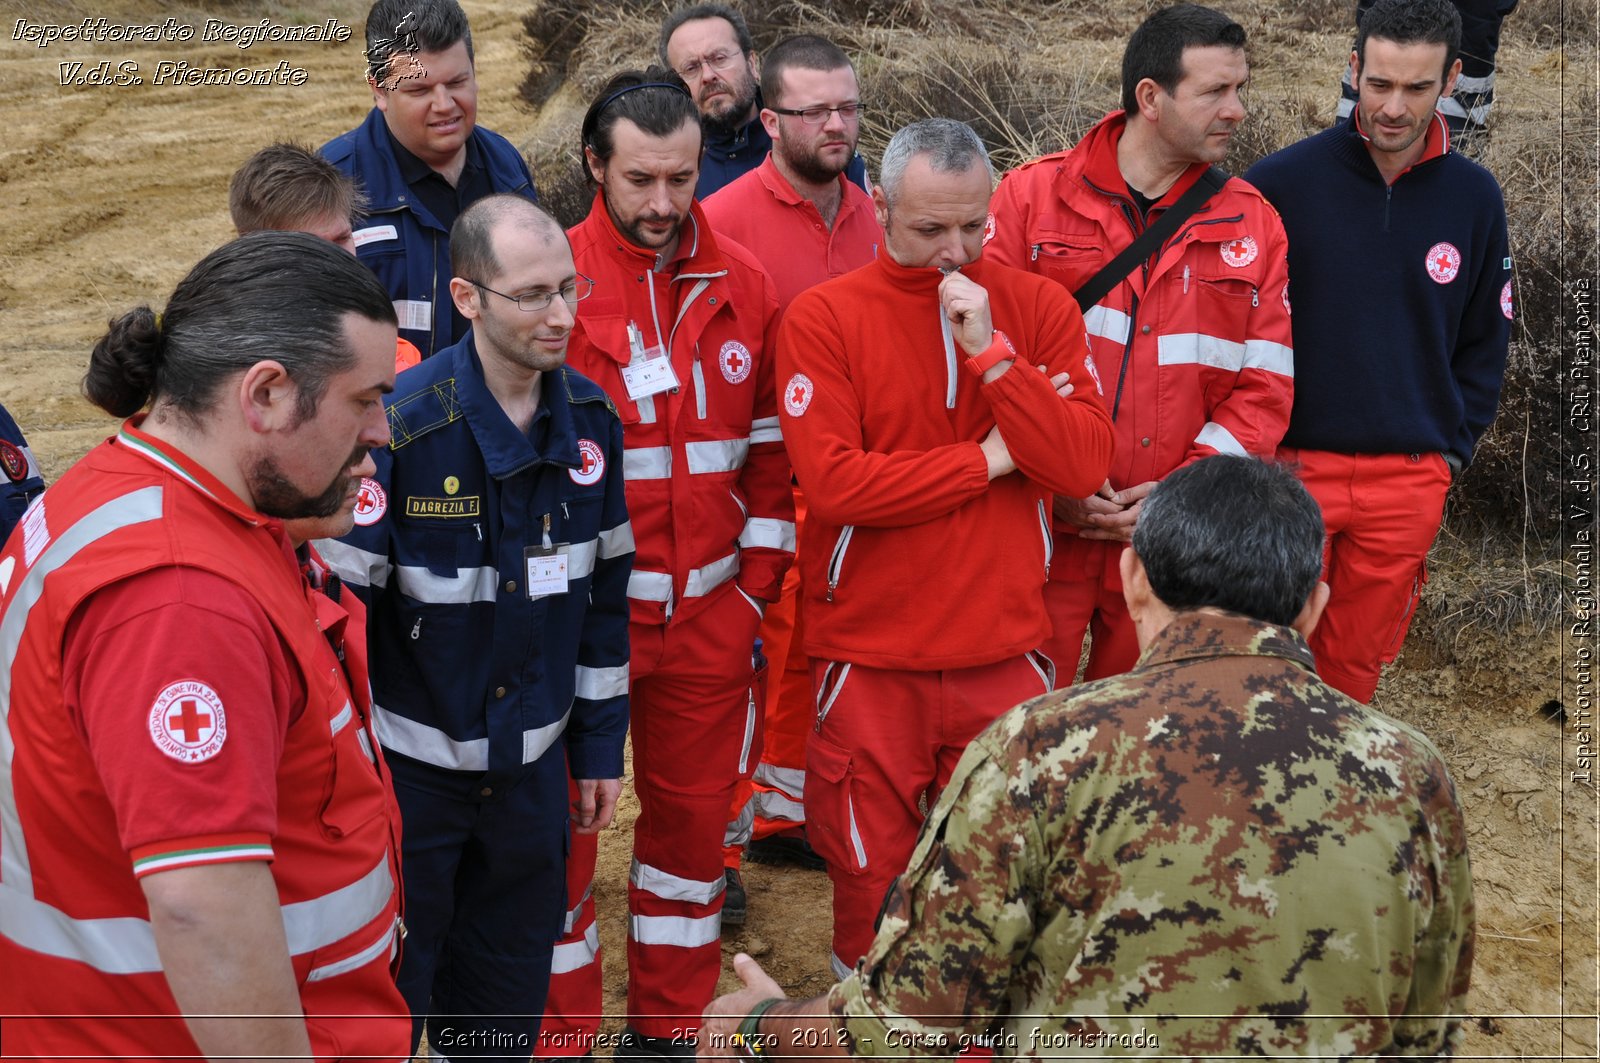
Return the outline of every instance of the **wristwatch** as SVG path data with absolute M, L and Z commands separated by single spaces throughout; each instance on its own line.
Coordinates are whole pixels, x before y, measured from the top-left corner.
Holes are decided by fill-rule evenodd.
M 964 364 L 976 376 L 981 377 L 999 362 L 1017 357 L 1016 349 L 1004 333 L 997 329 L 993 333 L 990 345 L 979 354 L 968 358 Z

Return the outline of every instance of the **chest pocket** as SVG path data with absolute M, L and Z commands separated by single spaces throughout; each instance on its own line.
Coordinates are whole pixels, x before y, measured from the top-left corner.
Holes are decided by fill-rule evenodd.
M 1095 234 L 1037 233 L 1030 249 L 1030 267 L 1036 272 L 1061 284 L 1070 292 L 1074 292 L 1096 274 L 1105 261 L 1105 250 L 1098 244 Z
M 385 813 L 384 785 L 374 759 L 363 747 L 364 724 L 339 670 L 333 668 L 322 682 L 327 695 L 323 704 L 332 708 L 332 715 L 323 714 L 320 720 L 305 719 L 303 726 L 326 728 L 332 749 L 319 818 L 322 832 L 333 839 L 346 837 Z
M 641 405 L 630 399 L 621 369 L 631 358 L 627 337 L 627 318 L 618 310 L 609 314 L 606 308 L 592 308 L 586 303 L 583 314 L 578 317 L 576 327 L 595 354 L 576 369 L 601 386 L 612 400 L 623 423 L 629 425 L 641 423 Z M 665 396 L 655 396 L 658 401 Z
M 1260 304 L 1266 263 L 1262 254 L 1252 244 L 1242 250 L 1234 240 L 1220 243 L 1202 242 L 1192 247 L 1183 264 L 1171 270 L 1163 282 L 1166 302 L 1172 311 L 1165 317 L 1173 324 L 1162 331 L 1173 333 L 1193 333 L 1241 343 L 1246 335 L 1249 316 Z

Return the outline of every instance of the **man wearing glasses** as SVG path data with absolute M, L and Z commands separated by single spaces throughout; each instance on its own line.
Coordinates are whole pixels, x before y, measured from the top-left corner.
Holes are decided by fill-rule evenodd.
M 759 117 L 774 146 L 765 161 L 709 198 L 703 206 L 714 230 L 749 247 L 772 277 L 782 309 L 806 289 L 871 262 L 883 237 L 870 197 L 843 174 L 855 156 L 862 109 L 857 78 L 847 55 L 834 43 L 813 34 L 785 38 L 766 54 L 761 73 L 762 95 L 769 104 Z M 742 846 L 748 841 L 752 861 L 822 866 L 804 838 L 805 744 L 812 714 L 810 675 L 795 608 L 799 587 L 799 565 L 786 576 L 784 595 L 767 614 L 759 634 L 773 673 L 766 688 L 764 750 L 750 785 L 738 794 L 725 850 L 727 888 L 722 915 L 725 925 L 742 920 L 746 905 L 740 869 Z M 803 515 L 803 498 L 796 488 L 797 526 Z
M 575 781 L 570 830 L 589 835 L 609 825 L 620 790 L 628 690 L 627 588 L 634 546 L 624 502 L 622 432 L 616 409 L 599 386 L 564 365 L 578 304 L 594 287 L 577 271 L 565 236 L 554 219 L 518 195 L 494 195 L 467 207 L 451 229 L 451 299 L 472 327 L 463 339 L 411 371 L 387 404 L 393 443 L 375 454 L 377 473 L 362 484 L 353 533 L 321 550 L 340 575 L 369 605 L 373 710 L 402 811 L 407 937 L 398 981 L 419 1036 L 425 1018 L 435 1056 L 528 1057 L 534 1048 L 564 911 L 569 777 Z
M 703 199 L 762 164 L 774 142 L 762 116 L 762 87 L 758 86 L 759 64 L 746 22 L 740 13 L 727 5 L 712 3 L 682 7 L 672 12 L 663 23 L 658 44 L 658 60 L 681 75 L 699 108 L 704 135 L 704 154 L 696 190 L 697 197 Z M 870 192 L 863 160 L 852 152 L 846 174 L 848 180 Z

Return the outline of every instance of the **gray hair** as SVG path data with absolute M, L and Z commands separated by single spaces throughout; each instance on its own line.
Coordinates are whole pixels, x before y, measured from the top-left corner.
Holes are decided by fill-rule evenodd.
M 1214 455 L 1172 472 L 1145 498 L 1132 541 L 1157 598 L 1171 609 L 1220 608 L 1274 624 L 1291 625 L 1309 598 L 1321 573 L 1324 528 L 1320 507 L 1297 478 L 1285 467 L 1235 455 Z
M 948 118 L 929 118 L 907 125 L 894 134 L 885 151 L 881 163 L 879 184 L 887 201 L 892 206 L 905 172 L 912 160 L 925 155 L 932 170 L 939 173 L 964 173 L 981 161 L 992 184 L 995 176 L 986 148 L 976 133 L 967 124 Z

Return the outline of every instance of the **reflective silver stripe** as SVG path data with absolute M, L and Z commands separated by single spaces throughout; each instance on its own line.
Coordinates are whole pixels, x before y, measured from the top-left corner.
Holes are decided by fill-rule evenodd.
M 736 471 L 743 467 L 748 453 L 750 442 L 749 438 L 687 442 L 684 447 L 690 474 L 706 474 Z
M 1259 369 L 1292 378 L 1294 374 L 1292 347 L 1270 341 L 1260 340 L 1250 340 L 1245 342 L 1244 367 Z
M 568 556 L 567 571 L 569 580 L 578 580 L 592 575 L 599 545 L 598 540 L 593 539 L 582 542 L 574 543 L 561 549 Z
M 597 924 L 591 924 L 585 931 L 583 938 L 577 941 L 561 943 L 555 946 L 552 954 L 551 975 L 567 974 L 593 964 L 598 956 L 599 946 L 599 934 Z
M 1483 103 L 1467 108 L 1454 96 L 1441 98 L 1438 102 L 1437 107 L 1440 113 L 1448 116 L 1464 118 L 1481 125 L 1486 123 L 1491 110 L 1491 103 Z
M 1158 339 L 1158 364 L 1165 366 L 1185 364 L 1197 364 L 1232 372 L 1238 372 L 1244 365 L 1245 347 L 1243 343 L 1199 333 L 1162 334 Z
M 723 893 L 727 880 L 720 872 L 715 880 L 709 881 L 696 880 L 680 877 L 643 863 L 636 858 L 631 863 L 629 878 L 630 884 L 663 900 L 699 904 L 707 904 Z
M 803 798 L 806 776 L 805 769 L 799 768 L 781 767 L 763 762 L 757 765 L 753 777 L 754 782 L 776 789 L 798 800 Z
M 25 889 L 0 881 L 0 934 L 15 944 L 42 954 L 79 961 L 102 973 L 122 975 L 160 971 L 161 965 L 151 926 L 146 920 L 131 917 L 123 918 L 76 919 L 57 909 L 31 896 L 31 878 Z M 7 860 L 13 855 L 7 841 Z
M 1491 70 L 1487 75 L 1479 76 L 1458 75 L 1454 90 L 1455 94 L 1468 93 L 1480 93 L 1492 91 L 1495 83 L 1495 72 Z
M 753 795 L 748 807 L 753 808 L 755 815 L 767 820 L 779 820 L 796 823 L 805 823 L 805 812 L 802 804 L 777 791 L 765 790 L 758 790 Z
M 630 573 L 627 589 L 627 596 L 638 600 L 665 603 L 670 602 L 672 595 L 672 580 L 670 574 L 636 569 Z
M 356 732 L 358 743 L 368 760 L 376 763 L 376 756 L 367 732 L 363 727 Z
M 315 548 L 330 568 L 345 582 L 354 586 L 383 588 L 387 586 L 391 564 L 386 556 L 364 550 L 335 539 L 322 539 L 315 542 Z
M 346 886 L 318 897 L 282 906 L 282 915 L 290 954 L 303 955 L 336 943 L 382 914 L 394 892 L 395 888 L 386 854 L 361 878 Z
M 746 522 L 737 542 L 741 548 L 769 548 L 793 553 L 796 547 L 796 530 L 794 522 L 771 518 L 749 517 Z
M 830 953 L 830 966 L 836 978 L 841 980 L 848 978 L 853 972 L 853 968 L 847 965 L 835 953 Z
M 1341 98 L 1338 105 L 1336 114 L 1339 119 L 1347 119 L 1354 110 L 1355 101 L 1347 98 Z M 1348 73 L 1344 82 L 1345 85 L 1349 86 Z
M 1125 344 L 1128 339 L 1131 322 L 1129 316 L 1121 311 L 1102 305 L 1097 305 L 1090 308 L 1084 315 L 1087 333 L 1120 344 Z
M 629 666 L 625 663 L 619 666 L 599 668 L 581 665 L 576 666 L 575 696 L 592 701 L 606 699 L 627 694 L 629 685 Z
M 100 505 L 47 545 L 22 576 L 9 606 L 0 618 L 0 884 L 31 901 L 33 892 L 31 867 L 21 826 L 11 768 L 16 751 L 9 724 L 13 667 L 29 614 L 41 598 L 45 579 L 83 550 L 108 534 L 161 517 L 164 497 L 162 487 L 154 486 L 134 491 Z M 1 912 L 9 923 L 13 913 Z
M 862 837 L 859 830 L 854 812 L 853 794 L 847 794 L 847 812 L 850 838 L 859 869 L 867 869 L 867 858 Z
M 746 801 L 735 818 L 728 823 L 725 829 L 723 843 L 724 848 L 742 848 L 752 840 L 755 814 L 754 801 Z
M 20 449 L 26 460 L 26 470 L 24 478 L 37 478 L 42 477 L 42 471 L 29 446 L 23 445 Z
M 704 421 L 707 416 L 707 402 L 705 380 L 701 362 L 697 354 L 692 364 L 691 369 L 694 384 L 697 418 Z
M 598 556 L 602 559 L 612 559 L 637 550 L 631 521 L 626 521 L 609 530 L 602 530 L 599 534 Z
M 1197 444 L 1212 447 L 1220 453 L 1249 457 L 1248 453 L 1230 431 L 1216 422 L 1207 422 L 1194 439 Z
M 375 941 L 357 953 L 342 960 L 311 969 L 306 980 L 312 982 L 319 981 L 356 970 L 383 956 L 387 956 L 392 949 L 398 924 L 391 923 Z
M 331 734 L 336 735 L 353 719 L 353 705 L 347 700 L 341 710 L 330 722 L 330 728 Z
M 388 711 L 375 703 L 372 708 L 374 726 L 380 743 L 384 748 L 428 764 L 455 770 L 487 771 L 488 766 L 488 738 L 461 741 L 452 738 L 440 730 Z
M 771 417 L 757 418 L 752 421 L 749 441 L 752 445 L 777 442 L 782 442 L 780 419 L 776 416 Z
M 585 904 L 593 894 L 593 883 L 592 878 L 575 906 L 568 910 L 565 914 L 563 924 L 562 935 L 570 934 L 574 928 Z
M 397 565 L 395 569 L 397 587 L 401 593 L 418 602 L 430 604 L 470 604 L 476 602 L 491 602 L 495 601 L 500 575 L 495 568 L 487 566 L 460 569 L 453 577 L 433 573 L 426 566 Z
M 630 937 L 641 945 L 660 945 L 690 948 L 714 944 L 720 940 L 720 913 L 697 918 L 668 916 L 632 916 L 630 920 Z
M 429 764 L 453 770 L 488 771 L 489 739 L 456 740 L 438 729 L 404 717 L 374 704 L 372 708 L 374 725 L 381 745 L 386 749 Z M 523 731 L 522 764 L 533 763 L 549 749 L 565 730 L 571 707 L 559 721 Z
M 689 571 L 685 588 L 685 597 L 696 597 L 708 594 L 737 574 L 739 568 L 737 552 L 701 567 Z
M 625 480 L 664 479 L 670 478 L 671 474 L 672 455 L 670 447 L 652 447 L 650 448 L 625 448 L 623 454 L 624 463 L 623 474 Z

